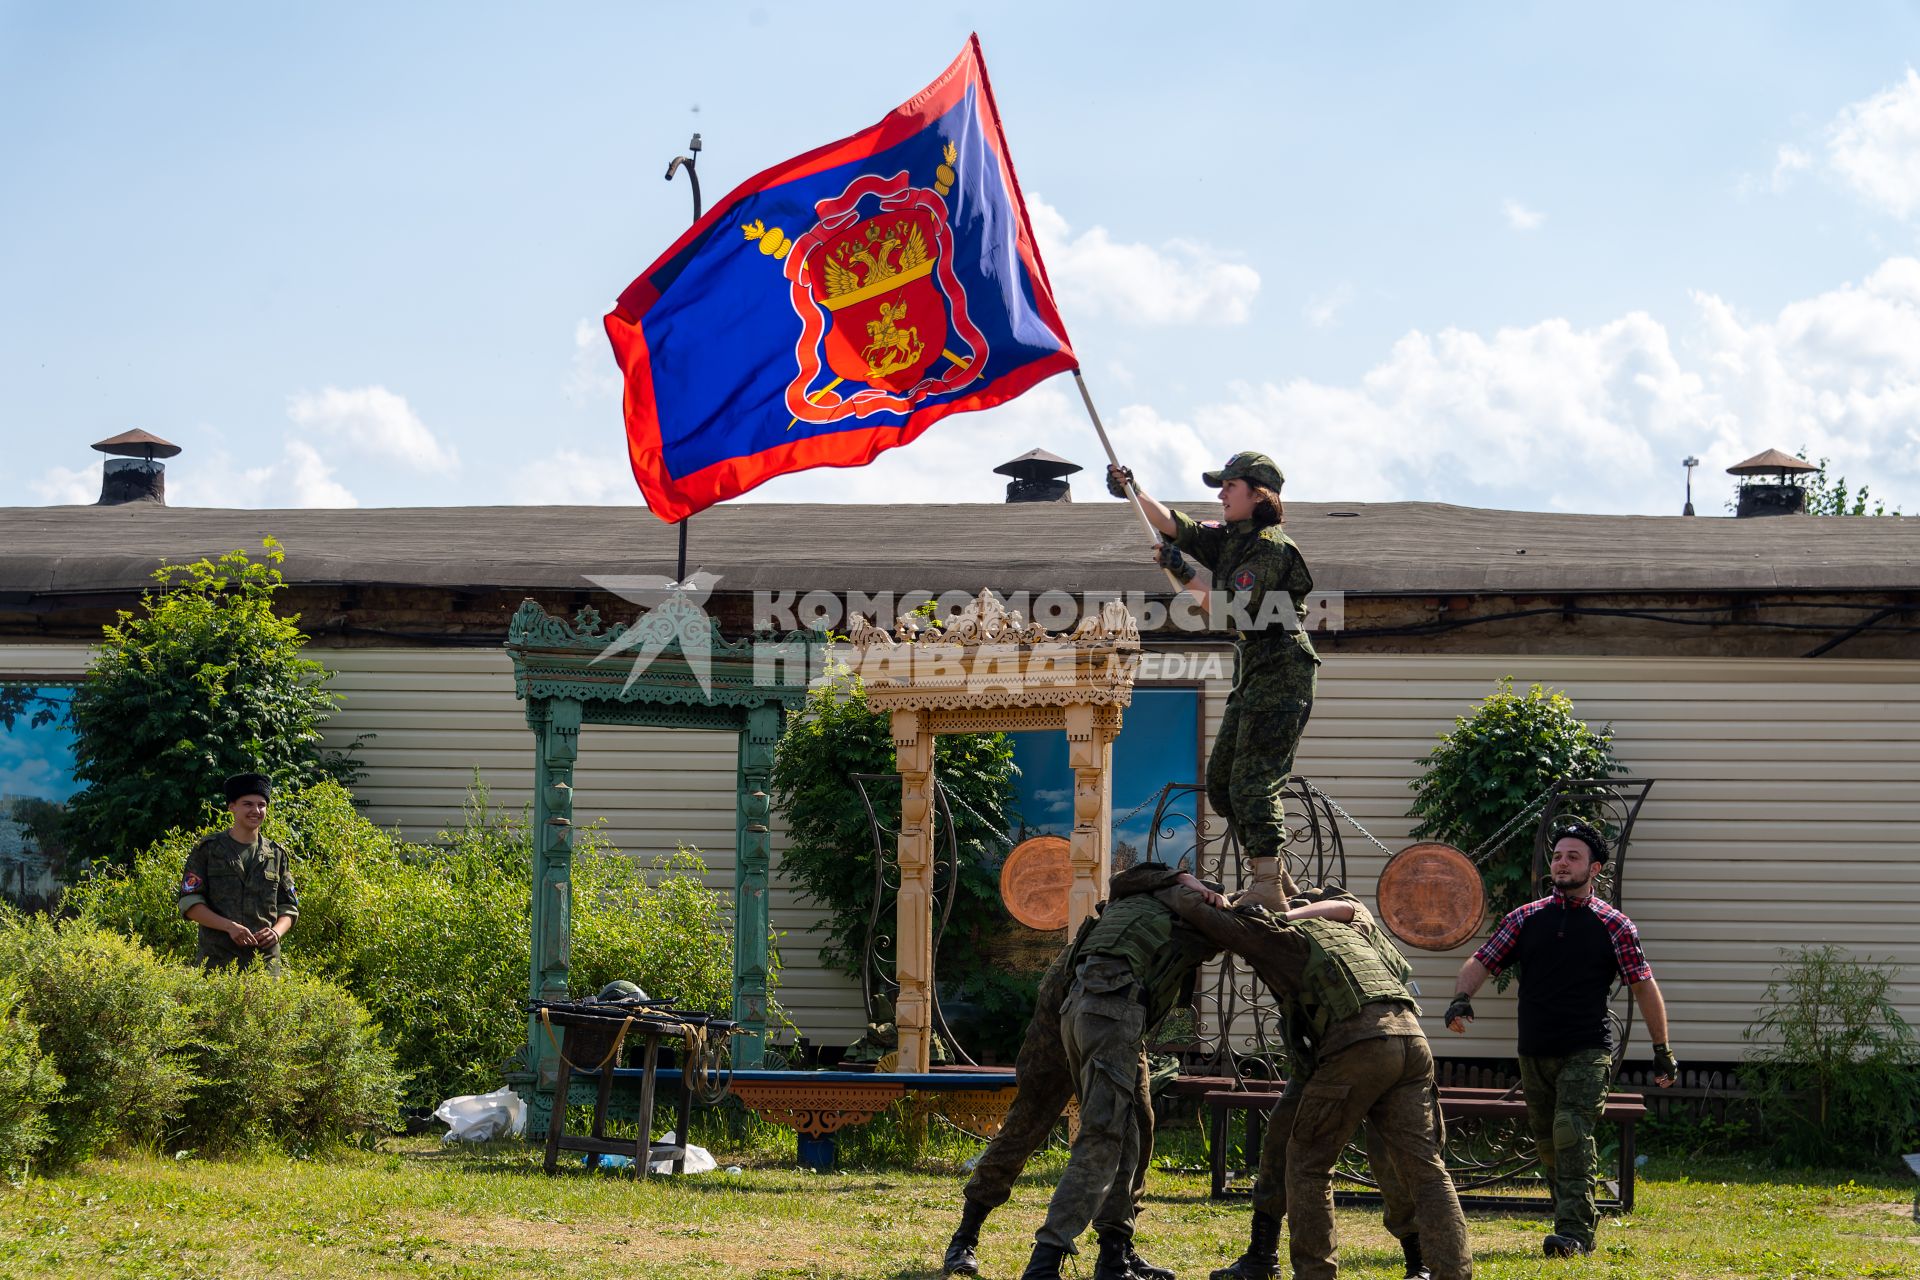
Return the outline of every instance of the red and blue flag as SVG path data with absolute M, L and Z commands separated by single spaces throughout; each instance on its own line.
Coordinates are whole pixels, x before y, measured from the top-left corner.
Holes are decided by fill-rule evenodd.
M 873 127 L 767 170 L 743 184 L 701 219 L 623 293 L 604 323 L 625 380 L 624 412 L 632 469 L 651 510 L 670 523 L 749 490 L 777 475 L 815 467 L 864 465 L 885 449 L 907 444 L 948 414 L 992 407 L 1077 364 L 1037 251 L 976 37 L 940 78 Z

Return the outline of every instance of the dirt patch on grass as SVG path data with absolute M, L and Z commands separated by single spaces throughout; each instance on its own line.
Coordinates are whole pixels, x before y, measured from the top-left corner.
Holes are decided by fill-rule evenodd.
M 434 1225 L 440 1230 L 462 1236 L 472 1244 L 516 1253 L 601 1254 L 617 1250 L 635 1261 L 653 1263 L 696 1262 L 723 1268 L 730 1274 L 748 1275 L 767 1270 L 824 1263 L 831 1248 L 819 1240 L 797 1239 L 784 1244 L 775 1236 L 751 1236 L 738 1230 L 711 1224 L 687 1222 L 650 1222 L 628 1219 L 558 1221 L 496 1215 L 479 1218 L 444 1217 Z

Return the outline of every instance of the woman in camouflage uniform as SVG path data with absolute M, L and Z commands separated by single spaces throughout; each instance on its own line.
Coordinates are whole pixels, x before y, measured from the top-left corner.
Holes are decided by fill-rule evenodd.
M 1311 713 L 1320 661 L 1304 629 L 1305 601 L 1314 583 L 1298 547 L 1284 532 L 1280 492 L 1285 476 L 1267 455 L 1242 451 L 1219 470 L 1204 473 L 1203 483 L 1219 490 L 1225 521 L 1198 521 L 1151 498 L 1134 486 L 1147 519 L 1166 539 L 1157 550 L 1158 560 L 1205 600 L 1206 590 L 1193 587 L 1199 573 L 1184 561 L 1189 554 L 1211 568 L 1212 605 L 1221 612 L 1213 627 L 1231 626 L 1238 632 L 1236 680 L 1206 769 L 1207 802 L 1234 830 L 1253 873 L 1249 899 L 1278 912 L 1297 891 L 1283 870 L 1283 788 L 1292 770 L 1296 748 Z M 1125 467 L 1109 469 L 1109 490 L 1122 498 L 1133 475 Z

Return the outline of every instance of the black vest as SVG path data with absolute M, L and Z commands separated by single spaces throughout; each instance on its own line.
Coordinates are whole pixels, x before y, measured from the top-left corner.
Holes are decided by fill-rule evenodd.
M 1607 1015 L 1607 998 L 1619 974 L 1615 947 L 1606 927 L 1589 905 L 1570 909 L 1556 902 L 1532 914 L 1523 922 L 1509 966 L 1519 966 L 1518 1051 L 1521 1055 L 1555 1057 L 1590 1049 L 1611 1049 L 1611 1030 Z

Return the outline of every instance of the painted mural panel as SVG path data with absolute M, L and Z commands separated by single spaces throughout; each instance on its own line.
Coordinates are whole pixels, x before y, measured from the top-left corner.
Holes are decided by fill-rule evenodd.
M 50 905 L 60 885 L 67 849 L 62 829 L 67 802 L 79 786 L 74 777 L 74 737 L 70 716 L 72 688 L 52 685 L 0 684 L 0 894 L 14 904 L 35 910 Z

